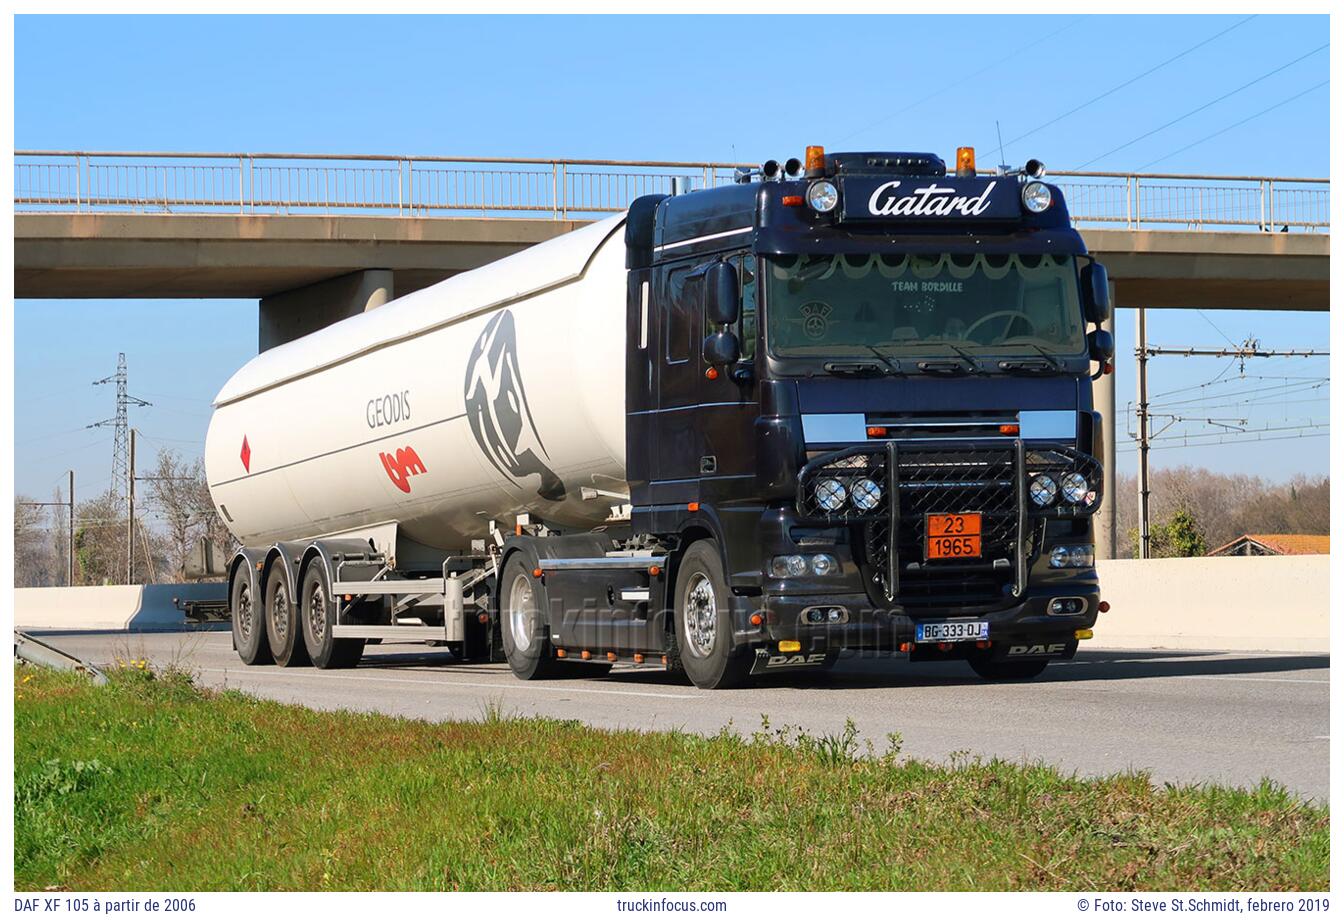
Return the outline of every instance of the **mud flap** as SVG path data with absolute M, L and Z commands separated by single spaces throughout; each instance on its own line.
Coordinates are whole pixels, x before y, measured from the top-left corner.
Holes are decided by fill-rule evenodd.
M 757 648 L 754 652 L 755 658 L 749 673 L 755 675 L 766 673 L 776 673 L 804 669 L 828 669 L 835 663 L 839 654 L 838 650 L 807 653 L 773 653 L 763 648 Z

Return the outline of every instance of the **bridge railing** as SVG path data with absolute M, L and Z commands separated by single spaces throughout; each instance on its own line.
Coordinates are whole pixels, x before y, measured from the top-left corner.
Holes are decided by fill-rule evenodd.
M 639 195 L 714 187 L 733 182 L 737 163 L 373 156 L 359 155 L 18 151 L 15 156 L 15 206 L 20 211 L 288 214 L 364 213 L 381 215 L 585 218 L 622 210 Z M 1329 179 L 1098 172 L 1054 172 L 1049 177 L 1062 189 L 1076 225 L 1174 230 L 1329 231 Z

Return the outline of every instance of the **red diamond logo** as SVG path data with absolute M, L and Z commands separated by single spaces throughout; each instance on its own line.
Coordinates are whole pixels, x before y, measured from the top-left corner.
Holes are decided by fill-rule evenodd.
M 246 472 L 250 472 L 250 464 L 251 450 L 246 436 L 244 436 L 240 454 L 240 458 L 244 466 Z

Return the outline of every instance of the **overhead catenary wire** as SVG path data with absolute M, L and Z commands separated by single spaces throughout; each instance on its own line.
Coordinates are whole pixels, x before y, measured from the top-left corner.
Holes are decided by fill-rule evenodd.
M 1078 25 L 1084 20 L 1080 15 L 1058 29 L 1033 42 L 1020 46 L 1010 54 L 987 65 L 959 80 L 943 85 L 939 89 L 896 111 L 892 112 L 841 138 L 837 142 L 842 143 L 883 124 L 977 78 L 981 75 L 1016 58 L 1035 47 Z
M 1080 171 L 1104 159 L 1156 134 L 1249 88 L 1328 48 L 1330 43 L 1326 42 L 1314 49 L 1240 86 L 1126 142 L 1074 168 Z
M 1006 142 L 1004 146 L 1009 146 L 1027 138 L 1096 103 L 1188 55 L 1249 22 L 1257 16 L 1251 15 L 1185 49 L 1173 56 L 1089 99 L 1083 103 L 1045 122 Z
M 1282 107 L 1329 84 L 1329 79 L 1318 83 L 1258 112 L 1188 144 L 1172 152 L 1137 167 L 1136 171 L 1141 171 L 1172 158 L 1206 142 L 1244 125 L 1258 118 Z

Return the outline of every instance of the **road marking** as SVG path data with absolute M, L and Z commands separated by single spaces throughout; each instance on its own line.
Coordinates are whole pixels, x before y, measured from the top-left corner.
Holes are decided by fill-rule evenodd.
M 1229 680 L 1252 682 L 1276 682 L 1310 684 L 1328 684 L 1330 680 L 1257 677 L 1247 677 L 1231 675 L 1165 675 L 1169 677 L 1180 679 Z
M 417 680 L 345 674 L 321 675 L 320 680 L 340 679 L 414 685 L 433 688 L 445 685 L 505 690 L 509 691 L 524 690 L 555 693 L 581 693 L 676 699 L 697 699 L 697 694 L 678 694 L 625 690 L 567 687 L 556 687 L 519 683 L 509 685 L 502 682 L 474 682 L 449 679 L 438 681 L 429 679 Z M 215 668 L 196 668 L 202 672 L 254 676 L 260 679 L 266 672 L 252 672 L 239 669 Z M 299 672 L 282 675 L 293 678 L 316 677 L 316 675 Z

